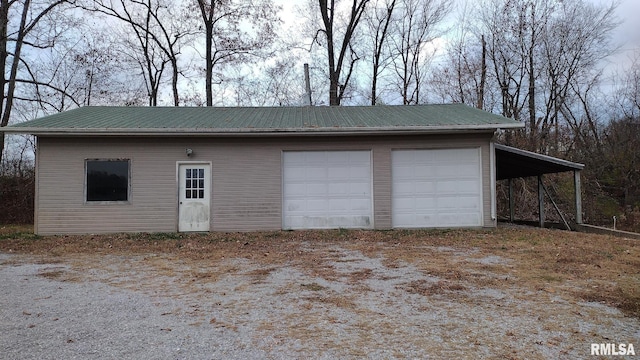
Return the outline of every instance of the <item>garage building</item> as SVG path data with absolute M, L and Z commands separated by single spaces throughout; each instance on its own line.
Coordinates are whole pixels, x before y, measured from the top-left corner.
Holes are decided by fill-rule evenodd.
M 7 127 L 6 133 L 32 133 L 37 137 L 35 232 L 41 234 L 201 231 L 242 231 L 288 229 L 341 228 L 387 229 L 393 228 L 496 227 L 495 200 L 495 162 L 492 138 L 496 130 L 523 127 L 521 123 L 460 104 L 442 105 L 351 107 L 261 107 L 254 108 L 176 107 L 84 107 Z

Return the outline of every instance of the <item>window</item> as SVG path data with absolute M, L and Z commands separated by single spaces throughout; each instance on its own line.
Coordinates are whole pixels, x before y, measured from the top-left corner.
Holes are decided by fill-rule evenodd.
M 106 202 L 129 201 L 129 179 L 130 161 L 126 159 L 119 159 L 117 160 L 86 160 L 86 201 L 89 202 Z
M 203 199 L 204 197 L 205 180 L 204 173 L 204 168 L 187 168 L 186 170 L 185 199 Z

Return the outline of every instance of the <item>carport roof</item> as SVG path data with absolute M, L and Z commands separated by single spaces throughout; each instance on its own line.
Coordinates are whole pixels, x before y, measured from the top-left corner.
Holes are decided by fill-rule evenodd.
M 500 144 L 495 144 L 496 168 L 496 180 L 537 176 L 550 173 L 554 173 L 578 170 L 582 170 L 585 164 L 576 163 L 561 159 L 524 150 Z
M 277 134 L 329 134 L 408 133 L 444 133 L 462 131 L 489 131 L 523 127 L 523 123 L 461 104 L 436 104 L 438 105 L 329 107 L 323 106 L 288 107 L 83 107 L 2 128 L 5 132 L 41 135 L 132 135 L 144 136 L 181 135 L 207 136 Z

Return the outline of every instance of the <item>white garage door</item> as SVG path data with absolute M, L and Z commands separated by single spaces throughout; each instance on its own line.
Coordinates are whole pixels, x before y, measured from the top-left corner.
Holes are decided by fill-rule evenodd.
M 371 168 L 371 151 L 289 151 L 283 153 L 283 229 L 339 228 L 371 228 L 373 224 Z
M 482 226 L 482 185 L 480 148 L 463 149 L 401 150 L 393 150 L 392 155 L 392 221 L 394 227 L 403 228 L 462 227 Z

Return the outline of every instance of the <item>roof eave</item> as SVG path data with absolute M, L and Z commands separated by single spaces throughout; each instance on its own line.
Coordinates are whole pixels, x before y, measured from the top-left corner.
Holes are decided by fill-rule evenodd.
M 6 127 L 1 130 L 6 133 L 25 134 L 31 134 L 39 136 L 222 136 L 305 136 L 344 135 L 427 134 L 437 134 L 467 132 L 480 132 L 495 131 L 499 129 L 508 129 L 521 128 L 525 125 L 521 123 L 509 123 L 507 124 L 458 125 L 427 126 L 423 127 L 418 126 L 400 127 L 351 127 L 321 128 L 284 128 L 280 129 L 242 128 L 217 129 L 205 128 L 187 128 L 183 129 L 177 128 L 57 128 L 11 127 Z
M 567 170 L 584 170 L 585 165 L 581 163 L 577 163 L 562 159 L 546 155 L 540 154 L 525 150 L 505 145 L 499 144 L 494 144 L 496 150 L 500 150 L 521 156 L 539 160 L 555 164 L 567 168 Z

